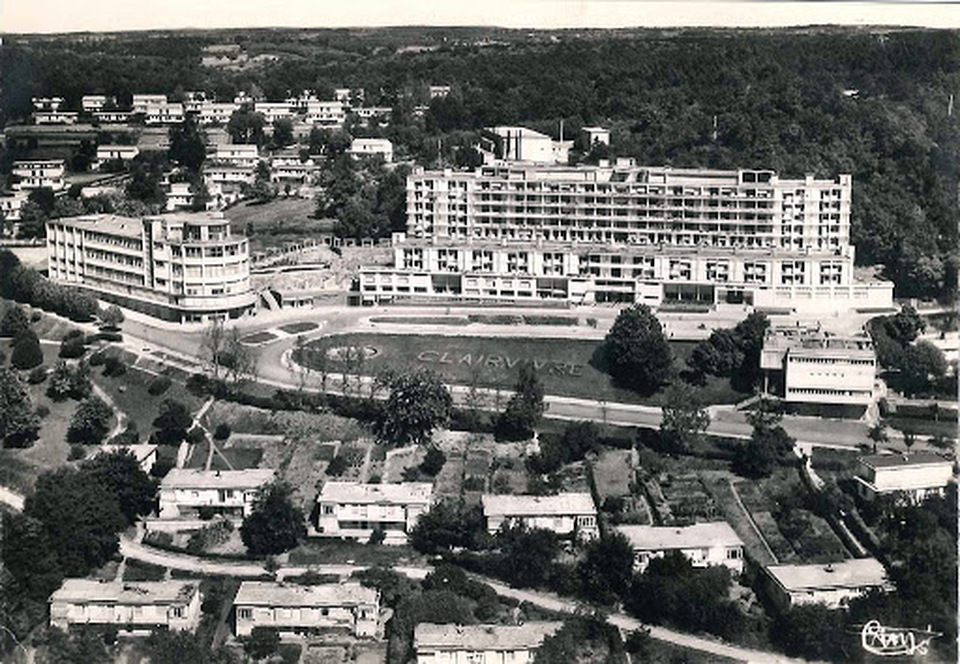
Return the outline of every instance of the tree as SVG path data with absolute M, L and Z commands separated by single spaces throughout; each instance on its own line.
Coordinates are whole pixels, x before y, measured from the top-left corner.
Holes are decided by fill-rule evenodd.
M 135 523 L 138 517 L 149 514 L 154 509 L 157 490 L 157 483 L 144 472 L 135 456 L 127 450 L 119 450 L 111 453 L 101 453 L 82 464 L 81 469 L 110 492 L 114 496 L 121 511 L 129 524 Z
M 231 137 L 233 143 L 261 145 L 263 141 L 263 130 L 265 122 L 263 114 L 251 111 L 247 106 L 233 112 L 229 120 L 226 128 Z
M 428 449 L 424 458 L 419 467 L 419 471 L 428 476 L 433 477 L 437 475 L 443 467 L 446 461 L 446 456 L 440 448 L 432 444 Z
M 941 380 L 946 372 L 947 364 L 943 352 L 929 341 L 921 341 L 907 347 L 903 353 L 900 365 L 900 383 L 905 393 L 911 396 L 929 389 L 932 382 Z
M 612 604 L 617 601 L 618 596 L 628 588 L 633 576 L 634 555 L 632 546 L 623 534 L 615 532 L 605 537 L 593 539 L 587 545 L 577 568 L 581 592 L 589 599 L 606 604 Z
M 64 467 L 40 474 L 33 494 L 27 496 L 23 513 L 40 521 L 43 525 L 46 536 L 64 574 L 68 576 L 85 576 L 90 570 L 103 564 L 118 551 L 117 533 L 126 527 L 127 523 L 113 495 L 91 475 L 68 467 Z
M 14 340 L 12 350 L 10 362 L 13 367 L 22 370 L 29 370 L 43 363 L 43 355 L 39 340 L 36 334 L 32 330 L 28 330 Z
M 712 332 L 709 338 L 698 343 L 687 360 L 687 364 L 696 374 L 703 375 L 728 376 L 741 367 L 744 361 L 744 350 L 741 340 L 734 330 L 724 328 Z
M 170 630 L 163 629 L 154 631 L 146 638 L 145 643 L 151 664 L 234 664 L 238 661 L 225 646 L 212 652 L 206 647 L 201 639 L 197 634 L 184 630 Z
M 249 637 L 243 639 L 243 646 L 244 650 L 249 656 L 255 660 L 265 659 L 276 653 L 280 640 L 279 634 L 276 628 L 261 626 L 257 626 L 253 628 Z
M 429 554 L 437 554 L 458 547 L 473 549 L 479 548 L 481 541 L 486 534 L 483 513 L 479 508 L 467 509 L 449 500 L 444 500 L 435 505 L 426 513 L 422 514 L 409 534 L 411 546 L 418 551 Z
M 66 337 L 61 342 L 60 350 L 58 354 L 60 358 L 71 359 L 75 359 L 80 357 L 86 353 L 86 348 L 82 333 L 78 336 Z
M 543 388 L 538 376 L 536 370 L 531 362 L 522 362 L 519 367 L 518 378 L 513 395 L 508 402 L 505 410 L 498 419 L 497 426 L 497 432 L 500 437 L 513 440 L 525 439 L 531 437 L 541 418 L 545 409 Z
M 608 371 L 619 385 L 644 393 L 654 393 L 670 375 L 672 368 L 672 350 L 657 319 L 646 305 L 637 304 L 621 311 L 605 338 L 604 351 Z
M 552 531 L 538 528 L 530 529 L 520 526 L 502 528 L 495 538 L 502 555 L 502 563 L 500 575 L 519 588 L 544 586 L 547 581 L 554 566 L 554 562 L 560 551 L 560 543 L 557 534 Z
M 295 548 L 306 533 L 303 511 L 292 503 L 292 487 L 281 482 L 275 482 L 261 488 L 254 501 L 252 511 L 245 519 L 240 530 L 242 540 L 252 555 L 276 555 Z
M 619 634 L 615 628 L 608 624 L 601 614 L 589 614 L 579 613 L 565 619 L 560 629 L 555 633 L 547 636 L 537 650 L 533 659 L 534 664 L 590 664 L 596 662 L 607 662 L 622 661 L 623 657 Z
M 117 305 L 111 305 L 104 310 L 101 314 L 100 319 L 104 326 L 112 328 L 119 328 L 125 319 L 123 312 Z
M 390 381 L 390 393 L 382 414 L 376 425 L 376 435 L 380 443 L 391 446 L 421 445 L 429 443 L 434 429 L 443 425 L 448 421 L 452 407 L 452 399 L 446 387 L 435 373 L 424 368 L 412 372 L 395 374 Z
M 86 399 L 79 404 L 71 420 L 67 434 L 68 442 L 92 445 L 101 443 L 109 430 L 111 421 L 113 417 L 113 409 L 98 397 L 94 396 Z
M 293 134 L 293 125 L 291 120 L 285 118 L 281 118 L 274 121 L 273 126 L 272 142 L 277 147 L 285 147 L 294 143 L 295 141 Z
M 206 157 L 206 135 L 197 125 L 196 121 L 191 117 L 187 117 L 184 122 L 171 128 L 169 132 L 170 147 L 168 153 L 169 159 L 194 173 L 198 173 Z
M 905 347 L 913 342 L 926 326 L 922 318 L 913 306 L 905 305 L 893 316 L 886 317 L 883 322 L 885 330 L 890 338 Z
M 44 636 L 38 659 L 46 664 L 74 664 L 81 661 L 87 664 L 106 664 L 114 659 L 109 654 L 102 637 L 92 630 L 83 630 L 64 632 L 58 629 L 52 629 Z
M 677 452 L 687 452 L 701 439 L 710 422 L 710 416 L 704 408 L 696 391 L 685 383 L 680 382 L 674 384 L 668 389 L 659 431 L 662 441 L 667 449 Z
M 9 369 L 0 367 L 0 439 L 5 447 L 26 447 L 36 438 L 39 431 L 40 422 L 35 412 L 29 393 L 17 373 Z
M 9 306 L 0 322 L 0 336 L 5 337 L 11 337 L 15 339 L 31 330 L 29 320 L 23 308 L 19 305 Z
M 161 403 L 158 415 L 153 422 L 153 426 L 158 429 L 158 441 L 162 444 L 177 444 L 185 438 L 188 430 L 193 425 L 193 418 L 188 409 L 183 403 L 172 399 L 166 399 Z
M 868 433 L 868 437 L 873 443 L 873 452 L 876 453 L 878 445 L 885 444 L 889 441 L 889 437 L 886 424 L 882 419 L 872 426 Z

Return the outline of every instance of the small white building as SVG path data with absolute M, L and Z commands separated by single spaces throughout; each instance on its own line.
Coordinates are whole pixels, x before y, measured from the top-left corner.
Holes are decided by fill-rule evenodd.
M 597 126 L 593 127 L 581 127 L 581 134 L 588 149 L 591 148 L 596 144 L 610 145 L 610 130 Z
M 5 221 L 16 222 L 20 220 L 20 212 L 24 202 L 28 199 L 29 195 L 27 191 L 15 191 L 10 193 L 0 193 L 0 212 Z
M 104 95 L 84 95 L 81 100 L 81 107 L 84 112 L 91 113 L 102 110 L 107 106 L 115 103 L 114 98 Z
M 65 631 L 72 625 L 112 625 L 127 633 L 148 633 L 156 629 L 165 629 L 195 631 L 200 621 L 201 595 L 197 581 L 126 582 L 120 581 L 108 582 L 90 579 L 68 578 L 50 598 L 50 625 Z
M 428 92 L 430 99 L 441 98 L 445 97 L 449 95 L 451 91 L 451 86 L 447 85 L 430 85 L 428 88 Z
M 52 96 L 54 97 L 32 97 L 31 100 L 34 109 L 38 111 L 58 111 L 65 101 L 62 97 Z
M 346 118 L 346 111 L 343 103 L 339 101 L 309 101 L 307 105 L 304 120 L 307 124 L 320 127 L 335 128 L 342 127 Z
M 259 161 L 259 154 L 257 145 L 253 144 L 231 144 L 219 144 L 215 146 L 213 153 L 211 157 L 219 163 L 251 168 L 256 167 Z
M 312 157 L 303 162 L 297 150 L 286 150 L 270 156 L 271 181 L 281 185 L 285 184 L 298 185 L 307 183 L 318 169 Z
M 112 110 L 107 111 L 97 111 L 93 113 L 94 119 L 96 123 L 105 124 L 119 124 L 128 123 L 132 114 L 130 111 Z
M 157 445 L 151 444 L 117 445 L 105 444 L 100 447 L 101 452 L 108 454 L 125 451 L 132 455 L 137 461 L 144 473 L 149 475 L 157 460 Z
M 71 125 L 76 124 L 78 117 L 78 113 L 70 111 L 36 111 L 33 115 L 34 123 L 38 125 Z
M 146 114 L 149 105 L 165 104 L 168 100 L 166 94 L 134 94 L 132 97 L 132 112 L 135 114 Z
M 16 191 L 31 190 L 45 188 L 49 188 L 55 191 L 63 190 L 66 186 L 64 178 L 65 174 L 65 162 L 61 159 L 53 159 L 51 160 L 18 160 L 13 163 L 12 173 L 16 180 L 12 187 Z
M 187 182 L 170 183 L 169 189 L 166 193 L 166 211 L 187 210 L 192 209 L 194 194 L 191 190 L 191 185 Z
M 416 664 L 526 664 L 533 661 L 536 652 L 546 637 L 555 634 L 562 626 L 562 622 L 535 621 L 516 625 L 482 624 L 466 625 L 421 623 L 416 626 L 414 634 L 414 648 L 416 652 Z
M 597 512 L 590 493 L 563 493 L 556 495 L 539 496 L 527 495 L 506 495 L 484 494 L 481 499 L 488 532 L 495 535 L 502 527 L 521 526 L 532 529 L 538 528 L 549 530 L 561 535 L 568 535 L 580 538 L 592 538 L 598 536 Z
M 572 145 L 570 141 L 555 141 L 549 136 L 525 127 L 513 126 L 486 127 L 481 133 L 480 150 L 488 162 L 523 162 L 537 164 L 567 164 L 569 150 Z
M 379 155 L 383 157 L 385 162 L 390 163 L 393 161 L 393 146 L 391 140 L 380 138 L 355 138 L 351 143 L 349 152 L 354 158 L 358 158 Z
M 139 148 L 135 145 L 100 145 L 97 147 L 96 158 L 92 166 L 95 170 L 101 169 L 105 163 L 112 161 L 131 161 L 139 155 Z
M 407 482 L 396 484 L 366 484 L 355 482 L 330 481 L 323 486 L 317 500 L 319 507 L 317 529 L 323 536 L 347 538 L 364 541 L 368 540 L 376 529 L 383 530 L 385 537 L 383 544 L 405 544 L 409 533 L 422 515 L 429 510 L 433 502 L 433 486 L 427 482 Z
M 832 609 L 841 608 L 849 601 L 873 589 L 889 590 L 890 586 L 883 565 L 873 557 L 826 564 L 792 565 L 776 565 L 765 567 L 766 586 L 772 600 L 783 611 L 795 605 L 823 604 Z
M 291 106 L 288 102 L 255 102 L 255 112 L 262 114 L 267 125 L 271 125 L 276 121 L 282 119 L 290 119 L 294 116 Z
M 222 103 L 205 101 L 200 106 L 198 117 L 199 125 L 210 125 L 215 124 L 226 125 L 235 111 L 239 109 L 239 105 L 231 102 Z
M 160 125 L 179 124 L 184 121 L 184 108 L 182 103 L 165 101 L 160 103 L 148 103 L 146 107 L 145 116 L 145 123 L 149 125 Z
M 243 581 L 234 599 L 235 621 L 235 636 L 249 636 L 255 627 L 269 627 L 277 629 L 282 635 L 314 634 L 331 630 L 344 630 L 356 637 L 377 637 L 379 630 L 379 592 L 355 582 L 336 584 L 312 585 L 285 584 L 275 582 Z
M 249 515 L 252 510 L 254 500 L 259 489 L 275 479 L 275 471 L 271 469 L 254 469 L 222 471 L 174 468 L 161 480 L 159 500 L 159 515 L 161 519 L 195 519 L 200 517 L 201 512 L 240 519 Z
M 615 527 L 616 531 L 624 535 L 630 543 L 635 555 L 635 570 L 642 573 L 648 566 L 652 559 L 664 557 L 669 551 L 679 551 L 696 567 L 703 567 L 721 565 L 738 574 L 742 573 L 744 564 L 743 542 L 729 524 L 724 522 L 694 524 L 682 527 L 666 527 L 639 525 L 624 525 Z
M 240 185 L 244 183 L 252 184 L 255 178 L 255 171 L 253 167 L 247 166 L 238 166 L 227 164 L 205 164 L 203 168 L 203 174 L 204 180 L 209 186 L 213 184 L 224 185 Z
M 931 495 L 943 495 L 946 487 L 953 480 L 953 462 L 932 453 L 921 452 L 913 454 L 872 455 L 859 458 L 859 474 L 855 477 L 860 495 L 870 501 L 877 496 L 894 494 L 912 503 L 918 503 Z

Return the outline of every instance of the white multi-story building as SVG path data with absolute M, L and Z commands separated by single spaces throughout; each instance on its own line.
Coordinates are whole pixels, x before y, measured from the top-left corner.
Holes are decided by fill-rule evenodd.
M 202 91 L 188 91 L 183 93 L 183 107 L 185 113 L 199 113 L 203 104 L 206 100 L 206 93 Z
M 134 145 L 100 145 L 97 147 L 96 158 L 92 165 L 93 170 L 99 169 L 108 162 L 115 161 L 131 161 L 139 155 L 139 148 Z
M 636 572 L 643 572 L 654 558 L 661 558 L 669 552 L 677 551 L 684 555 L 696 567 L 705 567 L 715 565 L 722 565 L 738 574 L 742 573 L 744 563 L 743 542 L 728 523 L 724 522 L 694 524 L 682 527 L 633 525 L 616 526 L 615 530 L 626 537 L 634 551 Z
M 786 402 L 866 405 L 873 400 L 876 371 L 876 356 L 869 335 L 838 335 L 827 332 L 818 327 L 791 326 L 778 326 L 767 329 L 761 354 L 761 367 L 765 376 L 765 385 L 769 388 L 771 380 L 778 386 Z
M 183 122 L 185 117 L 183 104 L 178 102 L 169 102 L 165 101 L 160 103 L 147 103 L 145 113 L 145 123 L 150 125 L 167 124 L 179 124 Z
M 28 199 L 29 195 L 28 191 L 15 191 L 10 193 L 0 193 L 0 213 L 2 213 L 2 217 L 5 221 L 16 222 L 20 220 L 20 213 L 24 202 Z
M 15 180 L 13 186 L 14 191 L 20 191 L 47 188 L 57 191 L 63 190 L 66 186 L 64 178 L 65 174 L 65 162 L 61 158 L 51 160 L 22 160 L 14 161 L 12 171 Z
M 859 473 L 855 478 L 860 494 L 868 500 L 884 495 L 894 495 L 910 503 L 917 504 L 932 495 L 943 495 L 947 486 L 953 479 L 953 462 L 932 453 L 920 452 L 912 454 L 870 455 L 859 459 Z
M 276 473 L 271 469 L 249 469 L 233 471 L 221 471 L 174 468 L 161 481 L 159 496 L 159 515 L 161 519 L 196 519 L 203 512 L 204 516 L 219 515 L 236 519 L 244 518 L 250 514 L 258 490 L 274 480 Z
M 384 534 L 383 544 L 405 544 L 409 533 L 421 516 L 429 510 L 433 501 L 432 484 L 424 482 L 407 482 L 396 484 L 367 484 L 352 482 L 328 481 L 322 488 L 318 497 L 318 513 L 317 530 L 321 535 L 367 541 L 376 530 L 381 530 Z
M 108 111 L 97 111 L 93 113 L 95 122 L 103 124 L 115 124 L 128 123 L 132 114 L 130 111 L 110 110 Z
M 168 100 L 166 94 L 134 94 L 132 97 L 132 113 L 146 115 L 149 105 L 154 105 L 165 104 Z
M 527 162 L 533 164 L 559 164 L 568 162 L 569 143 L 556 141 L 549 136 L 525 127 L 503 126 L 485 128 L 481 133 L 480 148 L 486 161 Z
M 118 630 L 129 633 L 148 633 L 157 629 L 165 629 L 194 631 L 199 624 L 201 612 L 201 595 L 197 581 L 130 582 L 69 578 L 50 597 L 50 625 L 65 631 L 72 625 L 115 626 Z
M 343 103 L 339 101 L 309 101 L 307 105 L 304 120 L 307 124 L 330 128 L 337 128 L 342 127 L 346 118 L 346 111 Z
M 234 144 L 220 144 L 216 145 L 211 156 L 218 163 L 250 168 L 256 167 L 259 161 L 259 154 L 257 145 L 253 144 Z
M 508 495 L 484 494 L 481 500 L 488 533 L 495 534 L 503 527 L 513 527 L 520 526 L 531 529 L 546 529 L 561 535 L 582 538 L 592 538 L 599 535 L 596 509 L 590 493 L 561 493 L 557 495 L 536 496 L 532 495 Z
M 428 88 L 428 92 L 430 99 L 438 98 L 442 98 L 448 96 L 451 91 L 451 86 L 447 85 L 429 85 Z
M 250 284 L 249 245 L 246 237 L 232 233 L 229 221 L 219 213 L 180 213 L 134 219 L 109 215 L 92 215 L 47 221 L 48 268 L 50 280 L 91 290 L 99 297 L 162 319 L 180 322 L 203 322 L 212 318 L 237 318 L 253 309 L 257 300 Z
M 336 88 L 334 91 L 334 100 L 341 102 L 346 105 L 349 106 L 355 102 L 362 104 L 365 98 L 365 91 L 361 88 L 352 89 L 350 88 Z
M 38 125 L 71 125 L 76 124 L 78 117 L 78 113 L 70 111 L 36 111 L 33 115 L 34 123 Z
M 368 120 L 376 118 L 389 118 L 392 113 L 392 107 L 358 107 L 351 110 L 359 118 L 363 120 Z
M 416 626 L 414 634 L 414 648 L 416 652 L 416 664 L 526 664 L 534 661 L 535 653 L 546 637 L 555 634 L 562 626 L 561 622 L 534 621 L 516 625 L 483 624 L 467 625 L 421 623 Z
M 354 158 L 358 158 L 381 155 L 386 163 L 391 163 L 393 160 L 393 145 L 390 140 L 381 138 L 356 138 L 352 140 L 349 152 Z
M 193 205 L 194 195 L 189 182 L 179 182 L 169 184 L 169 189 L 166 193 L 166 210 L 169 212 L 185 210 L 191 210 Z
M 591 147 L 597 144 L 610 145 L 610 130 L 597 126 L 592 127 L 582 127 L 581 132 L 585 145 Z
M 292 119 L 294 113 L 289 102 L 261 102 L 255 103 L 255 111 L 263 115 L 266 124 L 271 125 L 276 121 L 282 119 Z
M 55 97 L 32 97 L 31 100 L 34 109 L 38 111 L 58 111 L 64 102 L 64 98 L 53 96 Z
M 295 185 L 306 184 L 317 170 L 317 166 L 313 159 L 309 158 L 302 162 L 298 151 L 285 151 L 271 156 L 270 160 L 271 172 L 271 181 L 282 185 L 286 184 Z
M 243 581 L 233 602 L 235 614 L 235 634 L 239 637 L 249 636 L 255 627 L 270 627 L 285 635 L 309 635 L 334 630 L 343 630 L 356 637 L 376 637 L 380 631 L 379 616 L 379 594 L 377 590 L 352 582 L 337 584 L 311 585 L 284 584 L 258 581 Z
M 91 113 L 102 110 L 107 106 L 115 103 L 114 98 L 104 95 L 84 95 L 81 99 L 81 107 L 84 112 Z
M 614 166 L 565 167 L 513 164 L 485 166 L 470 172 L 414 170 L 407 182 L 407 233 L 394 235 L 394 266 L 360 269 L 360 299 L 366 303 L 403 299 L 522 303 L 550 300 L 579 304 L 610 302 L 732 304 L 820 313 L 892 307 L 893 286 L 885 282 L 860 283 L 854 280 L 854 247 L 849 243 L 851 176 L 844 175 L 835 180 L 782 180 L 772 171 L 721 171 L 639 167 L 623 161 Z
M 285 101 L 292 108 L 296 111 L 301 112 L 306 111 L 310 104 L 320 101 L 314 90 L 303 90 L 299 95 L 288 97 Z
M 204 101 L 200 106 L 198 114 L 198 122 L 202 125 L 226 125 L 235 111 L 239 109 L 239 105 L 231 102 L 219 102 Z
M 885 591 L 891 588 L 883 565 L 873 557 L 826 564 L 794 565 L 775 565 L 764 568 L 767 591 L 775 604 L 782 610 L 798 605 L 822 604 L 831 609 L 841 608 L 849 601 L 875 589 Z

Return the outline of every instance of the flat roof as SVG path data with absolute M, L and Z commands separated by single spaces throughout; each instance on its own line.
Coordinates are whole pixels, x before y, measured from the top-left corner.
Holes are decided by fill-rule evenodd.
M 433 487 L 431 483 L 425 482 L 409 482 L 390 484 L 367 484 L 356 482 L 329 481 L 325 483 L 321 490 L 317 500 L 346 503 L 389 504 L 429 503 L 432 497 Z
M 587 493 L 562 493 L 557 495 L 544 496 L 522 495 L 504 495 L 486 494 L 482 496 L 483 511 L 486 516 L 502 515 L 509 516 L 570 515 L 596 515 L 596 510 L 591 495 Z
M 683 527 L 667 527 L 632 525 L 616 526 L 615 530 L 625 536 L 635 550 L 649 550 L 654 551 L 716 546 L 743 546 L 743 542 L 727 522 L 712 522 L 695 524 Z
M 952 465 L 953 462 L 934 453 L 928 452 L 919 452 L 911 454 L 907 454 L 871 455 L 860 457 L 859 462 L 872 469 L 887 468 L 898 468 L 927 465 Z
M 352 582 L 338 584 L 304 585 L 287 583 L 252 581 L 243 581 L 240 586 L 233 604 L 239 606 L 304 607 L 337 606 L 367 604 L 378 604 L 378 592 L 374 589 L 365 587 L 358 583 Z
M 50 598 L 50 602 L 93 603 L 131 605 L 180 604 L 188 603 L 199 589 L 196 581 L 125 582 L 119 581 L 106 582 L 93 579 L 71 579 L 64 580 L 63 584 Z
M 535 649 L 541 645 L 546 636 L 552 635 L 560 629 L 563 623 L 551 621 L 524 622 L 520 625 L 498 625 L 494 624 L 464 625 L 421 623 L 416 626 L 414 636 L 415 647 L 419 650 L 458 650 L 465 649 L 483 651 Z
M 61 224 L 68 227 L 99 232 L 107 234 L 129 237 L 138 239 L 142 237 L 143 228 L 141 219 L 121 216 L 112 214 L 102 214 L 98 215 L 90 215 L 52 219 L 47 223 L 56 224 Z
M 264 468 L 227 471 L 210 471 L 195 469 L 174 468 L 170 470 L 160 483 L 162 489 L 204 488 L 247 489 L 257 488 L 272 481 L 275 476 L 275 470 Z
M 788 592 L 812 590 L 821 590 L 883 586 L 887 583 L 885 570 L 882 564 L 874 558 L 864 558 L 826 564 L 796 565 L 776 565 L 767 567 L 767 572 Z

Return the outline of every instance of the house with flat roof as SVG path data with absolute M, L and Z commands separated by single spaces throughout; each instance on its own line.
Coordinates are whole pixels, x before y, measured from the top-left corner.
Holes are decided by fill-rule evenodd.
M 533 661 L 536 652 L 546 637 L 555 634 L 563 624 L 559 621 L 536 621 L 515 625 L 484 624 L 467 625 L 421 623 L 416 626 L 414 634 L 414 646 L 417 664 L 526 664 Z
M 115 100 L 113 97 L 104 95 L 84 95 L 81 99 L 81 107 L 84 112 L 91 113 L 104 110 L 105 107 L 115 104 Z
M 682 527 L 633 525 L 616 526 L 615 530 L 626 537 L 634 551 L 636 571 L 643 573 L 653 558 L 661 558 L 669 552 L 678 551 L 682 554 L 696 567 L 704 567 L 721 564 L 737 574 L 742 573 L 744 564 L 743 542 L 727 522 L 714 522 L 712 523 L 700 523 Z
M 231 144 L 219 144 L 215 146 L 211 158 L 215 160 L 219 163 L 251 168 L 256 166 L 259 161 L 259 153 L 256 144 Z
M 832 609 L 842 608 L 848 601 L 874 589 L 891 590 L 883 565 L 873 557 L 826 564 L 788 565 L 773 565 L 765 568 L 765 584 L 772 601 L 783 611 L 795 605 L 823 604 Z
M 63 190 L 66 186 L 64 178 L 65 174 L 65 162 L 61 159 L 51 159 L 47 160 L 40 159 L 36 160 L 18 160 L 13 162 L 12 173 L 14 180 L 12 187 L 16 191 L 33 190 L 47 188 L 57 191 Z
M 356 637 L 377 637 L 380 631 L 379 616 L 379 592 L 355 582 L 315 585 L 254 581 L 243 581 L 240 586 L 233 603 L 235 615 L 235 636 L 249 636 L 255 627 L 272 627 L 283 635 L 309 635 L 334 630 L 346 631 Z
M 20 220 L 20 212 L 24 202 L 28 201 L 29 193 L 26 191 L 16 191 L 7 193 L 7 192 L 0 193 L 0 211 L 5 221 L 15 222 Z
M 354 138 L 348 152 L 355 159 L 373 156 L 382 156 L 385 162 L 390 163 L 393 161 L 393 145 L 390 140 L 381 138 Z
M 581 132 L 584 142 L 588 149 L 597 144 L 610 145 L 610 130 L 599 126 L 582 127 Z
M 953 462 L 936 454 L 927 452 L 920 452 L 912 454 L 872 455 L 859 458 L 859 471 L 855 478 L 860 495 L 869 501 L 880 495 L 895 495 L 909 502 L 919 503 L 931 495 L 943 495 L 946 487 L 953 479 Z
M 149 105 L 165 104 L 168 100 L 166 94 L 134 94 L 132 97 L 132 112 L 135 114 L 146 114 Z
M 252 510 L 254 500 L 259 488 L 275 480 L 275 470 L 263 468 L 225 471 L 174 468 L 164 477 L 160 486 L 159 506 L 161 519 L 195 519 L 204 516 L 220 515 L 236 519 L 246 518 Z
M 321 127 L 333 128 L 342 127 L 346 117 L 346 110 L 344 104 L 339 101 L 317 101 L 313 100 L 307 102 L 305 111 L 304 120 L 308 125 L 315 125 Z
M 34 123 L 38 125 L 71 125 L 76 124 L 78 117 L 78 113 L 70 111 L 36 111 L 33 115 Z
M 58 111 L 65 101 L 62 97 L 55 96 L 53 97 L 32 97 L 31 101 L 35 110 L 44 111 Z
M 229 121 L 234 111 L 239 110 L 240 105 L 232 102 L 219 102 L 205 101 L 200 104 L 198 115 L 198 123 L 201 125 L 208 125 L 215 124 L 226 125 Z
M 433 502 L 433 488 L 430 482 L 405 482 L 397 484 L 367 484 L 356 482 L 329 481 L 325 483 L 318 497 L 318 510 L 317 531 L 324 536 L 337 537 L 367 541 L 376 530 L 383 530 L 385 537 L 383 544 L 405 544 L 409 533 L 422 515 L 429 510 Z
M 151 444 L 117 445 L 105 444 L 100 447 L 101 452 L 109 454 L 124 451 L 130 454 L 136 459 L 144 473 L 149 475 L 157 460 L 157 445 Z
M 132 114 L 130 111 L 118 110 L 102 110 L 100 111 L 94 111 L 93 114 L 95 123 L 108 124 L 128 123 Z
M 539 496 L 529 495 L 506 495 L 484 494 L 481 499 L 483 511 L 489 533 L 495 534 L 504 526 L 509 527 L 520 526 L 532 529 L 539 528 L 553 531 L 561 535 L 583 538 L 592 538 L 598 536 L 597 511 L 590 493 L 561 493 L 556 495 Z
M 65 631 L 72 625 L 112 625 L 127 633 L 148 633 L 156 629 L 184 630 L 195 631 L 200 621 L 201 595 L 197 581 L 131 582 L 68 578 L 50 597 L 50 625 Z
M 92 165 L 93 170 L 98 170 L 103 167 L 106 163 L 113 161 L 127 162 L 132 160 L 137 157 L 140 151 L 136 145 L 98 145 L 95 160 Z

